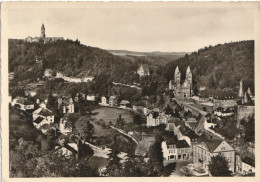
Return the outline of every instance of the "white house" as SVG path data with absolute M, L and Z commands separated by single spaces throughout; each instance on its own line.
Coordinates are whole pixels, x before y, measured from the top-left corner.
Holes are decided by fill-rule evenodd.
M 65 144 L 62 146 L 56 146 L 55 149 L 56 153 L 57 153 L 69 159 L 71 156 L 77 154 L 78 150 L 78 148 L 77 144 L 73 142 L 68 142 L 70 143 Z
M 202 167 L 203 169 L 208 170 L 208 165 L 211 159 L 211 157 L 221 154 L 228 160 L 228 163 L 230 168 L 229 169 L 234 172 L 235 168 L 235 150 L 224 140 L 214 135 L 208 136 L 204 133 L 200 137 L 197 142 L 193 144 L 193 149 L 192 147 L 193 153 L 193 164 L 198 167 Z
M 122 100 L 120 103 L 120 107 L 122 108 L 126 108 L 130 106 L 130 102 L 126 100 Z
M 117 105 L 117 100 L 116 96 L 110 96 L 109 99 L 109 104 L 110 106 L 114 106 Z
M 74 104 L 72 98 L 58 98 L 58 109 L 62 110 L 63 113 L 74 113 Z
M 168 122 L 167 118 L 164 113 L 152 111 L 153 112 L 150 112 L 147 116 L 147 127 L 156 126 L 160 125 L 161 124 L 167 124 L 167 120 Z
M 101 104 L 103 105 L 107 105 L 107 99 L 104 95 L 102 98 L 101 96 Z
M 88 77 L 83 77 L 82 80 L 84 82 L 92 81 L 94 78 L 93 76 L 86 76 Z
M 52 77 L 53 71 L 50 69 L 46 69 L 44 73 L 44 76 L 47 77 Z
M 163 155 L 164 159 L 168 161 L 173 161 L 188 160 L 192 158 L 191 153 L 192 153 L 192 149 L 190 145 L 188 144 L 186 140 L 172 140 L 168 139 L 168 140 L 162 142 L 161 147 L 162 147 Z
M 87 95 L 87 100 L 90 101 L 95 101 L 95 96 L 93 95 Z
M 50 110 L 46 108 L 46 104 L 45 106 L 44 104 L 40 106 L 43 106 L 39 108 L 33 112 L 33 121 L 37 119 L 39 117 L 43 118 L 47 120 L 49 124 L 52 123 L 54 123 L 54 114 Z
M 242 158 L 238 155 L 236 155 L 236 172 L 242 175 L 249 175 L 247 174 L 255 173 L 255 160 L 249 157 L 245 157 L 241 159 Z
M 37 93 L 37 92 L 32 90 L 30 91 L 25 91 L 25 95 L 28 96 L 34 97 Z
M 140 75 L 138 76 L 143 76 L 150 75 L 150 71 L 148 65 L 144 64 L 145 65 L 140 65 L 140 66 L 137 71 L 137 73 Z
M 34 104 L 28 100 L 27 99 L 27 98 L 20 97 L 16 97 L 15 100 L 14 98 L 11 104 L 12 106 L 17 105 L 18 105 L 20 110 L 27 111 L 25 110 L 30 110 L 34 109 Z

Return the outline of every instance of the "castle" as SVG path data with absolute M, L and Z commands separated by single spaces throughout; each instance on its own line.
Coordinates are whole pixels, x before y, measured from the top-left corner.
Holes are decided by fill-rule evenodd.
M 192 75 L 189 65 L 186 71 L 186 76 L 185 80 L 181 86 L 181 74 L 179 70 L 178 65 L 175 70 L 174 76 L 174 80 L 170 80 L 169 85 L 169 90 L 172 90 L 176 98 L 184 99 L 185 98 L 189 98 L 193 96 L 192 83 Z
M 45 27 L 44 24 L 42 24 L 41 29 L 41 33 L 40 37 L 31 37 L 29 36 L 26 38 L 25 39 L 26 42 L 44 42 L 42 43 L 50 42 L 54 42 L 58 40 L 64 40 L 64 38 L 62 37 L 46 37 L 45 31 Z

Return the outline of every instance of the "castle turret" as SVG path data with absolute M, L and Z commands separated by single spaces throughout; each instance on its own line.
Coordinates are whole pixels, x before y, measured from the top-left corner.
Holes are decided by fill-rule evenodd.
M 45 29 L 44 24 L 42 24 L 41 31 L 41 38 L 45 38 L 46 37 L 45 33 Z
M 250 96 L 251 98 L 253 95 L 249 86 L 247 92 Z
M 243 90 L 243 82 L 241 78 L 239 92 L 238 93 L 238 97 L 243 98 L 244 95 Z
M 179 70 L 178 65 L 175 70 L 174 78 L 174 82 L 178 85 L 180 85 L 181 75 L 180 71 Z

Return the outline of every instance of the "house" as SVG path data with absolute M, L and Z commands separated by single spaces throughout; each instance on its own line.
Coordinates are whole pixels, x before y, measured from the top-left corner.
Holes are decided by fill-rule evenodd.
M 52 78 L 53 73 L 54 72 L 50 69 L 46 69 L 44 73 L 44 77 L 50 78 L 51 76 Z
M 9 81 L 13 79 L 14 77 L 14 72 L 10 72 L 8 75 L 8 77 Z
M 38 117 L 34 120 L 33 121 L 33 125 L 38 129 L 42 129 L 40 128 L 46 124 L 49 125 L 50 123 L 48 120 L 43 117 Z
M 180 118 L 175 117 L 171 117 L 167 120 L 169 121 L 166 123 L 166 128 L 165 129 L 169 131 L 175 131 L 176 129 L 175 128 L 177 124 L 177 126 L 180 125 L 181 121 Z
M 55 148 L 55 152 L 63 156 L 68 159 L 72 156 L 77 154 L 78 152 L 78 147 L 76 143 L 72 142 L 69 142 L 61 146 L 56 146 Z
M 95 101 L 95 95 L 87 95 L 86 98 L 88 101 Z
M 193 145 L 192 147 L 193 155 L 193 162 L 194 166 L 198 167 L 202 167 L 203 169 L 208 170 L 208 165 L 211 159 L 211 157 L 221 154 L 228 160 L 229 168 L 230 170 L 234 172 L 235 168 L 235 150 L 224 140 L 214 135 L 209 135 L 204 132 Z
M 180 140 L 174 139 L 170 138 L 172 139 L 166 139 L 166 141 L 163 141 L 161 145 L 163 153 L 164 160 L 171 161 L 180 161 L 192 159 L 191 152 L 192 154 L 192 150 L 191 147 L 187 142 L 186 140 Z
M 63 78 L 64 76 L 62 72 L 56 72 L 56 78 Z
M 86 76 L 88 77 L 83 77 L 82 80 L 84 82 L 92 81 L 94 78 L 93 76 Z
M 101 96 L 101 104 L 103 105 L 107 105 L 107 99 L 104 95 L 102 98 Z
M 147 127 L 156 126 L 160 125 L 161 124 L 165 124 L 165 125 L 167 124 L 167 120 L 168 120 L 165 114 L 161 112 L 151 111 L 153 112 L 150 112 L 147 116 Z
M 222 108 L 221 107 L 217 108 L 214 112 L 214 116 L 215 115 L 219 117 L 226 117 L 234 115 L 234 108 Z
M 126 108 L 130 106 L 130 102 L 126 100 L 122 100 L 120 103 L 120 107 L 122 108 Z
M 112 106 L 116 106 L 117 104 L 117 100 L 116 96 L 110 96 L 109 99 L 109 105 Z
M 69 120 L 68 115 L 66 115 L 60 119 L 59 128 L 59 129 L 61 132 L 62 133 L 66 135 L 72 132 L 72 125 L 68 124 Z
M 28 96 L 32 97 L 36 96 L 37 92 L 33 90 L 29 91 L 25 91 L 25 95 Z
M 144 64 L 145 65 L 140 65 L 140 66 L 137 71 L 137 72 L 139 75 L 140 76 L 145 76 L 150 75 L 150 71 L 148 65 Z
M 62 113 L 74 113 L 74 104 L 72 98 L 68 98 L 62 97 L 63 98 L 58 98 L 58 109 L 62 111 Z
M 238 155 L 236 155 L 236 172 L 242 175 L 246 175 L 250 174 L 255 173 L 255 160 L 249 157 L 247 157 L 247 156 L 241 159 L 242 158 Z
M 188 126 L 190 129 L 194 130 L 197 123 L 197 122 L 196 118 L 188 118 L 185 123 L 187 127 Z
M 48 109 L 47 109 L 45 104 L 42 104 L 40 108 L 39 108 L 33 112 L 33 121 L 37 119 L 39 117 L 43 118 L 47 120 L 49 124 L 54 123 L 54 116 L 53 112 Z
M 11 104 L 12 106 L 17 105 L 19 109 L 24 111 L 29 110 L 35 109 L 34 108 L 34 103 L 30 102 L 32 101 L 27 100 L 27 98 L 20 97 L 16 97 L 15 100 L 14 98 Z

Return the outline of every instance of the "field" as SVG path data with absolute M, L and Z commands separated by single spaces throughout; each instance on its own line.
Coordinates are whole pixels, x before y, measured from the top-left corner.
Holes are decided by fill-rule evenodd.
M 110 120 L 113 124 L 116 121 L 120 114 L 122 115 L 122 119 L 123 117 L 127 123 L 133 122 L 133 117 L 131 113 L 129 111 L 121 109 L 105 107 L 101 107 L 101 108 L 93 110 L 92 112 L 95 113 L 99 113 L 93 117 L 97 120 L 103 119 L 107 124 Z

